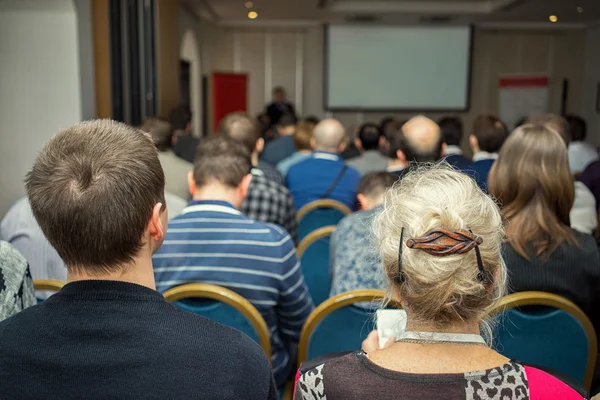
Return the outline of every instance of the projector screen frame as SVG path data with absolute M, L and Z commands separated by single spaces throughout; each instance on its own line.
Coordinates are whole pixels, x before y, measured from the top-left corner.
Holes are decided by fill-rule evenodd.
M 331 25 L 344 25 L 365 26 L 365 24 L 333 24 L 325 23 L 323 26 L 323 64 L 324 68 L 323 75 L 323 106 L 326 112 L 362 112 L 395 113 L 401 112 L 412 113 L 460 113 L 469 111 L 471 104 L 471 93 L 473 66 L 474 38 L 474 24 L 460 25 L 462 27 L 467 26 L 469 29 L 469 44 L 467 80 L 466 95 L 466 104 L 464 108 L 410 108 L 362 107 L 331 107 L 329 103 L 329 66 L 330 62 L 329 57 L 329 30 Z M 434 29 L 438 27 L 447 27 L 447 25 L 441 26 L 430 26 Z M 404 26 L 411 26 L 422 27 L 422 25 L 401 25 Z

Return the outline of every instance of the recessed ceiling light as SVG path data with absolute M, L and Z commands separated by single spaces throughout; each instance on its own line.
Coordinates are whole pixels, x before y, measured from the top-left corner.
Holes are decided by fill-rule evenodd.
M 258 13 L 254 11 L 250 11 L 248 14 L 248 18 L 251 19 L 256 19 L 258 17 Z
M 252 8 L 254 5 L 252 1 L 246 1 L 245 3 L 245 7 L 248 8 Z
M 549 18 L 550 22 L 555 23 L 558 21 L 558 17 L 555 15 L 550 15 Z
M 577 7 L 577 11 L 580 13 L 584 12 L 583 11 L 583 7 Z

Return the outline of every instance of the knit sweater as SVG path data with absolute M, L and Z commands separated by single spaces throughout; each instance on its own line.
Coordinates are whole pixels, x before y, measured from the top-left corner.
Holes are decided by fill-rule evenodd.
M 240 332 L 179 309 L 166 302 L 161 294 L 149 288 L 125 282 L 91 280 L 70 283 L 43 303 L 28 309 L 0 323 L 0 391 L 2 398 L 11 399 L 186 399 L 278 399 L 269 364 L 261 348 Z
M 27 262 L 20 252 L 7 242 L 0 241 L 0 322 L 26 308 L 36 304 L 33 282 Z

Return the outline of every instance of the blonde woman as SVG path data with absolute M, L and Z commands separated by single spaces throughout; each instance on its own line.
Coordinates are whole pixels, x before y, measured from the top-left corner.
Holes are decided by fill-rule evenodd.
M 294 399 L 326 399 L 330 400 L 373 399 L 383 400 L 412 399 L 490 400 L 543 399 L 579 400 L 585 398 L 582 394 L 553 376 L 534 367 L 510 360 L 491 349 L 480 335 L 481 329 L 485 327 L 486 313 L 505 293 L 506 269 L 501 256 L 501 246 L 504 239 L 502 217 L 494 201 L 484 194 L 472 178 L 448 168 L 437 166 L 408 173 L 400 183 L 386 193 L 383 212 L 376 219 L 374 228 L 386 275 L 394 294 L 402 303 L 408 318 L 406 331 L 381 350 L 376 331 L 363 343 L 363 350 L 342 357 L 305 363 L 301 368 Z

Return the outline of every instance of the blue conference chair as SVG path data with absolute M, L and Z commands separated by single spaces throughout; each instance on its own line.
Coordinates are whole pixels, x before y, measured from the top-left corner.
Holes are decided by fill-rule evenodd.
M 597 355 L 597 338 L 592 324 L 583 311 L 570 301 L 557 295 L 541 292 L 522 292 L 506 296 L 495 311 L 500 313 L 496 315 L 497 323 L 495 330 L 493 346 L 498 352 L 509 358 L 551 369 L 566 375 L 590 389 Z
M 314 201 L 306 205 L 299 210 L 297 214 L 298 228 L 297 227 L 298 237 L 300 241 L 314 231 L 325 226 L 336 225 L 345 216 L 351 213 L 351 211 L 348 207 L 341 203 L 330 199 L 323 199 Z
M 185 310 L 239 330 L 260 344 L 269 359 L 271 355 L 271 348 L 269 331 L 264 319 L 257 309 L 249 302 L 238 294 L 228 289 L 215 285 L 199 283 L 178 286 L 167 290 L 164 294 L 165 299 L 179 308 Z
M 369 289 L 346 292 L 333 297 L 324 302 L 312 312 L 304 326 L 300 337 L 298 355 L 299 366 L 303 361 L 312 359 L 328 353 L 360 350 L 363 341 L 374 328 L 374 314 L 375 310 L 385 296 L 383 291 Z M 353 304 L 367 302 L 373 304 L 373 309 L 360 308 Z M 390 306 L 400 308 L 399 303 L 393 302 Z
M 328 226 L 317 229 L 302 240 L 298 246 L 297 251 L 298 259 L 300 260 L 305 281 L 315 305 L 319 305 L 329 297 L 331 285 L 330 269 L 329 265 L 330 257 L 330 235 L 335 230 L 335 226 Z

